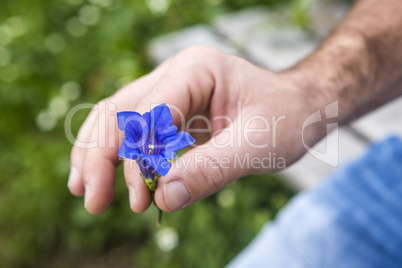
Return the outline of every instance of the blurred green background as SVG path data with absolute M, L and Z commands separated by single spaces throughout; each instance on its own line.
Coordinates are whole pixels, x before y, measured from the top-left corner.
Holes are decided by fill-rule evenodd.
M 72 146 L 65 137 L 64 118 L 70 108 L 81 103 L 94 103 L 111 94 L 124 85 L 148 72 L 154 67 L 146 52 L 148 42 L 156 36 L 194 24 L 205 23 L 220 14 L 257 5 L 276 7 L 279 3 L 293 13 L 294 22 L 303 27 L 309 27 L 302 6 L 311 1 L 279 0 L 150 0 L 146 1 L 106 0 L 0 0 L 0 230 L 0 267 L 222 267 L 247 245 L 267 220 L 272 219 L 293 193 L 274 176 L 250 177 L 232 184 L 219 193 L 180 212 L 165 214 L 162 228 L 155 227 L 156 209 L 152 208 L 144 214 L 136 215 L 129 208 L 127 191 L 121 169 L 119 168 L 115 200 L 107 212 L 96 216 L 88 214 L 83 207 L 83 199 L 71 196 L 66 188 L 69 169 L 69 154 Z M 75 136 L 89 109 L 77 113 L 73 120 L 73 132 Z

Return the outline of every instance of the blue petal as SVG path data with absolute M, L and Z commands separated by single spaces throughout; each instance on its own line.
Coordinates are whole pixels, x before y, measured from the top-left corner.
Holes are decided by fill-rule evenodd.
M 160 155 L 144 155 L 146 156 L 141 155 L 141 158 L 145 161 L 149 163 L 161 176 L 166 176 L 171 167 L 171 163 L 167 161 L 167 159 Z
M 165 104 L 161 104 L 157 106 L 150 111 L 151 117 L 155 118 L 156 119 L 155 122 L 156 122 L 155 127 L 157 130 L 161 130 L 165 129 L 173 123 L 173 119 L 170 111 L 168 106 Z
M 137 156 L 137 155 L 141 154 L 140 150 L 135 146 L 134 148 L 131 143 L 127 142 L 127 140 L 128 139 L 124 138 L 122 143 L 120 147 L 118 152 L 118 156 L 135 160 Z
M 141 152 L 147 154 L 149 149 L 148 149 L 146 145 L 148 141 L 148 128 L 149 128 L 145 120 L 141 117 L 137 117 L 127 123 L 126 126 L 125 133 L 125 137 L 133 149 L 135 147 L 140 148 Z
M 165 130 L 157 132 L 157 136 L 159 143 L 161 143 L 166 139 L 176 134 L 177 132 L 177 127 L 174 125 L 169 125 Z
M 151 118 L 150 112 L 145 112 L 142 116 L 142 117 L 145 121 L 148 126 L 148 131 L 150 132 L 152 128 L 152 123 L 154 123 L 154 120 L 152 119 Z
M 162 156 L 169 160 L 173 159 L 173 157 L 174 159 L 176 155 L 176 151 L 172 150 L 168 151 L 164 150 L 162 153 Z
M 172 135 L 178 131 L 176 127 L 175 131 L 172 127 L 173 119 L 168 106 L 165 104 L 160 104 L 154 108 L 149 112 L 143 114 L 144 119 L 145 119 L 150 126 L 151 126 L 150 131 L 153 129 L 155 130 L 155 137 L 159 143 L 163 141 L 164 138 Z M 171 133 L 174 131 L 174 133 L 172 134 Z
M 162 154 L 164 156 L 168 159 L 170 159 L 174 158 L 177 151 L 190 145 L 194 143 L 195 141 L 189 133 L 182 131 L 170 137 L 165 140 L 164 143 Z
M 124 111 L 122 112 L 118 112 L 117 114 L 118 126 L 121 131 L 125 131 L 126 124 L 130 121 L 137 117 L 141 117 L 141 115 L 139 113 L 130 111 Z

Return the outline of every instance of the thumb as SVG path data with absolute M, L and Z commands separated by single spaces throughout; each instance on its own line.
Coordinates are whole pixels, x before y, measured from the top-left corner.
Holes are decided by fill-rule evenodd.
M 215 145 L 229 137 L 228 132 L 221 132 L 207 143 L 189 151 L 174 162 L 170 171 L 165 177 L 161 177 L 158 182 L 158 187 L 155 194 L 155 200 L 159 208 L 166 211 L 173 211 L 181 209 L 190 205 L 218 191 L 231 182 L 243 176 L 247 175 L 248 170 L 244 168 L 238 160 L 242 158 L 247 152 L 237 147 L 216 148 Z

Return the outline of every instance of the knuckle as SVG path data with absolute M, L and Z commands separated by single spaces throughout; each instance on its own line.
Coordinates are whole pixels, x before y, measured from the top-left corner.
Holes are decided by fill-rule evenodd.
M 197 45 L 196 46 L 192 46 L 184 49 L 178 54 L 188 54 L 186 53 L 193 54 L 214 54 L 221 53 L 221 50 L 218 49 L 214 47 L 209 46 Z
M 219 57 L 224 54 L 222 51 L 216 48 L 208 46 L 193 46 L 183 50 L 176 55 L 175 59 L 185 60 L 187 61 L 190 59 L 194 60 L 194 62 L 203 62 L 207 60 L 220 58 Z
M 149 94 L 150 99 L 156 99 L 161 96 L 164 96 L 167 92 L 172 91 L 177 89 L 174 85 L 176 78 L 171 75 L 165 75 L 163 79 L 163 83 L 160 83 L 153 88 Z

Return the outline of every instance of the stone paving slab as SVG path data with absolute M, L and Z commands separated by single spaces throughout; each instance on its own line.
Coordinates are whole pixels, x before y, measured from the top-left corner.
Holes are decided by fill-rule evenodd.
M 399 98 L 384 106 L 383 106 L 358 120 L 352 123 L 351 126 L 362 133 L 370 140 L 374 141 L 378 141 L 386 138 L 392 135 L 396 135 L 402 138 L 402 97 Z
M 212 21 L 212 25 L 216 31 L 223 35 L 232 42 L 235 46 L 242 47 L 249 42 L 249 37 L 261 28 L 267 28 L 270 24 L 271 17 L 271 13 L 268 9 L 261 7 L 252 8 L 219 16 Z
M 288 68 L 302 59 L 313 51 L 317 44 L 310 39 L 299 29 L 290 27 L 275 30 L 271 30 L 262 34 L 264 31 L 256 32 L 250 36 L 250 42 L 245 45 L 244 49 L 248 55 L 261 65 L 274 71 L 280 71 Z
M 155 39 L 150 43 L 148 48 L 148 52 L 153 60 L 158 64 L 162 62 L 168 58 L 175 55 L 182 50 L 189 47 L 199 45 L 211 46 L 219 49 L 228 53 L 236 54 L 239 51 L 231 45 L 227 44 L 225 40 L 214 33 L 211 27 L 204 25 L 199 25 L 191 27 L 182 30 L 165 35 L 159 37 Z
M 249 59 L 258 64 L 271 70 L 276 71 L 282 70 L 291 66 L 314 50 L 319 40 L 313 37 L 297 27 L 289 24 L 283 24 L 275 13 L 263 8 L 252 8 L 252 9 L 221 16 L 214 20 L 212 24 L 214 25 L 217 32 L 222 35 L 236 47 L 240 48 L 241 51 L 246 54 Z

